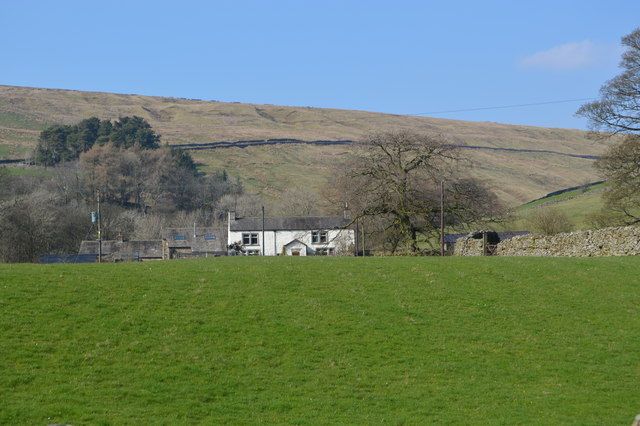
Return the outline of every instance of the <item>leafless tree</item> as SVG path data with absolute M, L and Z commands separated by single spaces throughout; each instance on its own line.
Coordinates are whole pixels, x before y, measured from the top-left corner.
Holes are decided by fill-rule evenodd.
M 288 216 L 311 216 L 317 214 L 322 210 L 323 204 L 323 200 L 319 197 L 317 193 L 308 190 L 297 188 L 287 188 L 278 197 L 276 204 L 277 208 L 273 213 L 277 215 Z
M 619 143 L 609 148 L 605 155 L 596 162 L 596 167 L 609 183 L 603 195 L 605 210 L 598 216 L 609 216 L 620 224 L 632 224 L 640 222 L 640 136 L 634 135 L 628 135 Z
M 578 110 L 577 115 L 582 116 L 588 119 L 593 130 L 604 131 L 610 133 L 640 133 L 640 27 L 634 31 L 622 38 L 622 44 L 626 47 L 620 65 L 624 72 L 607 82 L 601 87 L 599 100 L 585 104 Z
M 599 227 L 608 221 L 612 224 L 630 224 L 640 222 L 640 74 L 640 27 L 621 39 L 625 49 L 620 65 L 623 72 L 607 82 L 601 87 L 599 100 L 585 104 L 576 113 L 587 118 L 593 130 L 604 131 L 599 136 L 622 134 L 626 136 L 616 142 L 596 164 L 603 177 L 608 180 L 608 187 L 603 196 L 605 207 L 589 219 L 592 224 Z
M 343 199 L 349 202 L 354 219 L 375 218 L 375 227 L 382 227 L 391 240 L 391 251 L 395 252 L 405 242 L 412 253 L 419 251 L 418 240 L 420 235 L 427 240 L 436 233 L 439 226 L 439 183 L 446 180 L 446 219 L 449 224 L 467 224 L 487 216 L 498 206 L 497 198 L 480 183 L 470 178 L 462 178 L 455 168 L 462 159 L 458 152 L 442 135 L 422 134 L 400 131 L 373 134 L 357 145 L 354 157 L 332 184 Z
M 235 211 L 238 216 L 253 217 L 259 216 L 261 213 L 261 207 L 266 204 L 263 199 L 257 194 L 248 194 L 227 194 L 221 197 L 216 206 L 216 211 L 221 215 L 220 218 L 224 217 L 228 211 Z
M 28 262 L 36 260 L 38 256 L 47 253 L 67 253 L 77 251 L 80 242 L 90 228 L 89 216 L 86 208 L 83 204 L 63 203 L 57 195 L 42 189 L 29 194 L 17 196 L 0 203 L 0 261 L 11 262 Z

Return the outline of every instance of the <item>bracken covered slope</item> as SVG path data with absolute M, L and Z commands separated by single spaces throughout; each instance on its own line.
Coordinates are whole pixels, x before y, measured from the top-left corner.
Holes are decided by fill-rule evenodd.
M 34 148 L 40 128 L 53 123 L 73 123 L 90 116 L 109 118 L 135 114 L 146 118 L 161 135 L 164 142 L 174 144 L 231 140 L 286 138 L 309 140 L 357 139 L 372 131 L 387 129 L 404 129 L 422 132 L 443 133 L 453 144 L 533 150 L 549 150 L 557 153 L 510 152 L 486 150 L 467 150 L 470 172 L 488 183 L 507 204 L 515 204 L 530 200 L 550 191 L 598 179 L 592 167 L 593 160 L 573 157 L 561 154 L 600 155 L 608 142 L 589 140 L 585 132 L 567 129 L 555 129 L 439 119 L 345 110 L 231 103 L 144 96 L 4 86 L 0 86 L 0 158 L 23 157 Z M 318 191 L 332 172 L 332 166 L 349 156 L 349 146 L 295 146 L 267 146 L 194 152 L 194 157 L 203 164 L 205 170 L 225 167 L 230 174 L 241 176 L 249 189 L 273 197 L 287 187 L 296 186 Z

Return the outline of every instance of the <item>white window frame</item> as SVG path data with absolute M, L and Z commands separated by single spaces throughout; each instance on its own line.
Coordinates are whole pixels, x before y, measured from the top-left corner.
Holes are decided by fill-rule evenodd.
M 329 239 L 329 231 L 327 230 L 313 230 L 315 231 L 311 231 L 311 238 L 312 244 L 327 244 Z
M 316 253 L 315 254 L 319 256 L 334 256 L 335 254 L 335 249 L 332 247 L 322 247 L 324 248 L 320 248 L 316 249 Z
M 256 232 L 250 232 L 246 233 L 242 233 L 242 244 L 247 246 L 254 245 L 259 245 L 259 234 Z

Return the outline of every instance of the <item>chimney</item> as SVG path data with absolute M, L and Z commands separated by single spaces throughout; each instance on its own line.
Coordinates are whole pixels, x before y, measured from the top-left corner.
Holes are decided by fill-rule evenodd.
M 231 227 L 231 223 L 236 220 L 236 215 L 235 211 L 230 210 L 228 211 L 227 230 L 227 234 L 228 244 L 230 244 L 230 239 Z
M 345 202 L 344 205 L 343 214 L 343 218 L 346 219 L 351 219 L 350 211 L 349 210 L 348 202 Z

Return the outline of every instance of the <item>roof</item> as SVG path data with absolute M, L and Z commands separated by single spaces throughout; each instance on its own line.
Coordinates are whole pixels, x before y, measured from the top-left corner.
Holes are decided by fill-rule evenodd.
M 528 235 L 530 231 L 506 231 L 502 232 L 497 232 L 500 241 L 504 241 L 512 238 L 517 236 Z M 469 233 L 459 233 L 457 234 L 445 234 L 444 241 L 448 244 L 455 243 L 459 238 L 466 237 L 470 235 Z
M 193 252 L 222 252 L 226 253 L 226 232 L 218 228 L 210 227 L 196 227 L 194 237 L 194 227 L 186 228 L 165 228 L 162 233 L 162 237 L 167 243 L 168 247 L 173 248 L 191 248 Z
M 111 255 L 115 256 L 138 259 L 143 258 L 163 258 L 162 240 L 134 241 L 102 240 L 102 255 L 107 256 Z M 81 244 L 79 252 L 80 255 L 90 254 L 97 255 L 99 250 L 99 242 L 91 240 L 90 241 L 84 240 Z
M 295 244 L 299 244 L 305 247 L 308 247 L 307 244 L 306 244 L 298 239 L 295 239 L 285 244 L 284 247 L 287 247 Z
M 295 231 L 308 230 L 317 230 L 342 229 L 346 227 L 351 223 L 351 219 L 346 219 L 342 217 L 266 217 L 265 222 L 264 229 L 268 231 L 289 230 Z M 262 217 L 248 217 L 246 218 L 238 218 L 230 221 L 230 231 L 258 231 L 262 230 Z

